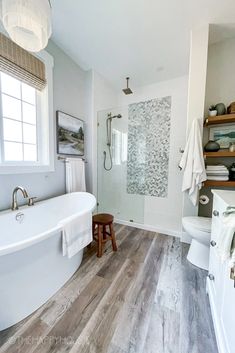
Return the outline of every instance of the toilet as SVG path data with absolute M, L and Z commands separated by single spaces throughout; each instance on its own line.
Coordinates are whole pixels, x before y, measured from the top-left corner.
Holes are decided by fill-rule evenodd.
M 207 271 L 209 267 L 209 251 L 210 243 L 211 229 L 211 225 L 212 219 L 205 217 L 184 217 L 182 220 L 183 227 L 186 232 L 192 237 L 192 241 L 187 257 L 188 261 L 189 261 L 194 265 Z

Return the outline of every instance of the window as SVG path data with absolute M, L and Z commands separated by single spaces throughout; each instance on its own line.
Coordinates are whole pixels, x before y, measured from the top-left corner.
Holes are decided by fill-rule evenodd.
M 50 55 L 45 52 L 40 54 L 40 58 L 43 57 L 45 63 L 47 75 L 47 86 L 42 90 L 38 90 L 6 73 L 0 71 L 0 174 L 8 174 L 34 172 L 50 171 L 54 170 L 54 144 L 53 133 L 52 80 L 52 74 L 53 60 Z
M 1 159 L 3 163 L 15 161 L 34 162 L 38 161 L 37 115 L 37 90 L 2 72 L 0 75 L 1 105 L 1 117 L 2 115 L 1 124 L 2 137 L 1 152 Z

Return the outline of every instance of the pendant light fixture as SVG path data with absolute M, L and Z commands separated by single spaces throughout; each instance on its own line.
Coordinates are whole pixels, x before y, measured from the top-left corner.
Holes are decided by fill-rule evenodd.
M 49 0 L 2 0 L 2 20 L 4 27 L 12 40 L 27 51 L 38 52 L 46 47 L 49 39 L 52 33 L 51 16 L 51 6 Z

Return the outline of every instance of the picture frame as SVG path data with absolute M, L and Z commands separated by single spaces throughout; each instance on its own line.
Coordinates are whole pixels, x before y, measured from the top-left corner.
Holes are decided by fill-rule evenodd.
M 57 140 L 57 154 L 76 156 L 84 156 L 84 138 L 85 140 L 84 131 L 84 121 L 78 118 L 64 112 L 58 110 L 56 113 L 56 118 Z
M 220 145 L 220 149 L 228 149 L 230 145 L 230 143 L 235 143 L 235 124 L 231 124 L 233 125 L 221 126 L 211 127 L 209 131 L 209 140 L 211 140 L 215 141 Z

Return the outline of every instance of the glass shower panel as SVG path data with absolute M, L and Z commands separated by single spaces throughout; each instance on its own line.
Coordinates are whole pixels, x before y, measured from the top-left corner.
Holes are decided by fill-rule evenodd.
M 127 191 L 127 162 L 128 140 L 128 107 L 120 108 L 102 111 L 98 113 L 98 144 L 97 149 L 98 153 L 97 157 L 98 173 L 98 212 L 110 213 L 114 215 L 116 220 L 140 223 L 144 222 L 144 195 L 128 194 Z

